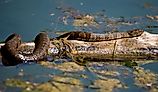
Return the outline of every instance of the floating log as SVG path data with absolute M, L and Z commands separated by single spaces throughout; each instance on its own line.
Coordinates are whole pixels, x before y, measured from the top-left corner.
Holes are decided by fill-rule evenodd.
M 67 33 L 56 38 L 50 40 L 49 46 L 46 52 L 48 54 L 44 57 L 50 57 L 55 58 L 52 56 L 60 56 L 65 55 L 65 53 L 69 54 L 71 56 L 70 58 L 78 56 L 80 57 L 84 57 L 85 60 L 92 60 L 97 62 L 102 61 L 107 61 L 116 60 L 120 61 L 127 60 L 153 60 L 158 59 L 158 34 L 153 34 L 140 30 L 136 30 L 132 31 L 122 32 L 114 33 L 110 33 L 110 35 L 106 34 L 101 34 L 87 33 L 85 32 L 83 36 L 83 32 L 73 32 Z M 34 49 L 35 49 L 40 46 L 35 46 L 36 45 L 32 42 L 28 43 L 22 43 L 20 47 L 18 49 L 18 54 L 22 54 L 19 52 L 32 53 Z M 40 44 L 41 47 L 40 47 L 42 51 L 42 44 L 41 46 Z M 89 37 L 90 40 L 89 41 L 87 37 Z M 0 46 L 2 46 L 5 44 L 1 44 Z M 96 36 L 96 37 L 93 36 L 97 35 Z M 104 39 L 102 38 L 103 36 L 104 38 Z
M 90 36 L 82 35 L 84 33 L 77 34 L 79 35 L 74 36 L 74 34 L 70 34 L 70 36 L 66 38 L 69 40 L 67 40 L 64 39 L 58 43 L 61 43 L 67 46 L 61 46 L 61 45 L 59 46 L 63 48 L 66 47 L 69 53 L 70 52 L 74 55 L 82 56 L 87 59 L 94 60 L 105 60 L 103 61 L 110 60 L 139 60 L 146 59 L 144 60 L 154 59 L 158 59 L 158 34 L 153 34 L 139 30 L 133 30 L 131 31 L 124 32 L 110 33 L 110 35 L 105 34 L 97 35 L 99 34 L 95 35 L 98 37 L 95 37 L 94 36 L 94 33 L 91 34 L 93 35 L 91 38 Z M 51 44 L 52 47 L 49 48 L 55 51 L 56 53 L 59 48 L 57 48 L 53 45 L 55 44 Z M 64 38 L 63 36 L 67 37 L 66 36 L 65 34 L 62 36 L 58 36 Z M 104 39 L 100 37 L 109 38 L 104 40 L 102 40 Z M 91 40 L 87 39 L 88 36 L 91 39 Z M 92 39 L 92 37 L 94 37 L 95 39 Z M 65 49 L 64 50 L 60 50 L 60 51 L 64 51 Z M 91 33 L 87 34 L 89 35 Z M 96 41 L 94 40 L 96 39 Z

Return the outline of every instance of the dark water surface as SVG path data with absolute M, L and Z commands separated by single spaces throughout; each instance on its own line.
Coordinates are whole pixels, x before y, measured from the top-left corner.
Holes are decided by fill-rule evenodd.
M 106 27 L 106 24 L 102 26 L 102 27 L 98 29 L 93 29 L 89 28 L 83 31 L 101 32 L 102 33 L 109 30 L 113 29 L 117 29 L 120 31 L 125 31 L 131 29 L 137 28 L 141 28 L 145 30 L 150 31 L 154 33 L 158 33 L 158 28 L 144 28 L 149 25 L 158 26 L 158 22 L 149 20 L 144 16 L 149 15 L 153 16 L 158 15 L 158 5 L 157 0 L 98 0 L 42 0 L 0 0 L 0 41 L 4 41 L 9 34 L 13 33 L 17 33 L 21 35 L 24 41 L 29 41 L 33 39 L 40 31 L 47 31 L 51 32 L 62 31 L 69 31 L 81 29 L 80 27 L 75 27 L 71 25 L 72 21 L 70 17 L 68 20 L 68 25 L 64 24 L 62 19 L 64 15 L 68 15 L 70 11 L 75 11 L 75 14 L 81 13 L 94 15 L 101 12 L 105 16 L 109 19 L 115 21 L 119 21 L 123 19 L 125 21 L 129 21 L 135 25 L 130 26 L 124 25 L 117 25 L 110 27 Z M 21 91 L 21 89 L 15 88 L 6 88 L 3 83 L 7 78 L 21 78 L 17 76 L 21 68 L 27 75 L 21 79 L 26 80 L 30 80 L 33 82 L 38 82 L 40 83 L 48 81 L 50 79 L 49 74 L 63 74 L 63 72 L 59 70 L 46 68 L 42 67 L 37 64 L 29 64 L 31 65 L 24 64 L 10 67 L 6 67 L 1 64 L 0 67 L 0 92 L 6 92 Z M 133 76 L 131 73 L 132 69 L 125 67 L 116 67 L 121 75 L 124 69 L 128 70 L 129 74 L 126 78 L 122 75 L 119 76 L 118 79 L 127 84 L 131 88 L 125 89 L 120 89 L 115 92 L 148 92 L 140 87 L 136 87 L 133 83 Z M 153 73 L 158 73 L 158 63 L 154 63 L 141 66 L 146 69 L 150 69 Z M 87 70 L 81 73 L 83 73 L 90 77 L 91 81 L 95 79 L 95 76 Z M 81 79 L 84 84 L 90 84 L 90 82 L 85 80 Z M 95 91 L 91 89 L 88 89 L 84 91 L 87 92 Z M 102 21 L 102 19 L 96 17 L 98 21 Z M 52 33 L 51 37 L 55 37 L 56 35 Z M 101 68 L 107 68 L 105 65 Z M 68 13 L 62 12 L 67 10 Z
M 22 35 L 23 40 L 27 41 L 30 40 L 34 39 L 34 37 L 38 32 L 43 31 L 46 29 L 51 29 L 55 31 L 59 30 L 61 31 L 70 30 L 74 30 L 74 27 L 62 25 L 59 16 L 61 16 L 61 13 L 58 8 L 60 7 L 65 8 L 71 7 L 80 11 L 88 14 L 91 13 L 96 13 L 100 11 L 105 11 L 104 14 L 109 17 L 112 18 L 117 18 L 121 16 L 128 18 L 136 16 L 154 15 L 158 15 L 158 5 L 157 0 L 118 0 L 120 1 L 112 0 L 99 0 L 101 1 L 94 0 L 93 2 L 90 0 L 59 0 L 30 0 L 0 0 L 0 41 L 3 41 L 6 37 L 12 33 L 17 33 L 21 35 Z

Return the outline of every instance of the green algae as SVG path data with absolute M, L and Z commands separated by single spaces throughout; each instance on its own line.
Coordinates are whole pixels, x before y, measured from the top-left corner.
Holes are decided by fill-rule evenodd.
M 113 89 L 116 88 L 123 88 L 123 86 L 119 80 L 115 79 L 108 79 L 104 80 L 95 80 L 94 85 L 95 86 L 100 88 L 99 91 L 100 92 L 113 92 Z
M 36 88 L 31 91 L 36 92 L 64 92 L 62 91 L 71 92 L 75 92 L 73 91 L 78 92 L 82 92 L 82 89 L 84 89 L 80 86 L 78 85 L 81 85 L 80 80 L 73 78 L 65 77 L 57 76 L 53 76 L 53 79 L 48 82 L 43 83 L 37 86 L 36 87 Z
M 121 82 L 117 79 L 113 79 L 107 78 L 103 80 L 102 79 L 98 79 L 94 81 L 93 82 L 91 85 L 82 84 L 80 80 L 76 78 L 61 76 L 53 76 L 52 79 L 47 82 L 41 83 L 33 83 L 26 81 L 19 80 L 15 79 L 9 79 L 5 81 L 5 83 L 7 86 L 14 87 L 23 88 L 22 92 L 64 92 L 62 91 L 71 92 L 83 92 L 84 89 L 91 88 L 99 91 L 100 92 L 113 92 L 111 91 L 115 88 L 123 88 L 123 86 Z
M 44 83 L 37 86 L 37 87 L 30 91 L 33 92 L 59 92 L 59 90 L 55 87 L 51 85 L 53 84 L 49 83 Z M 23 92 L 28 92 L 26 90 Z
M 60 64 L 55 64 L 52 62 L 46 62 L 44 61 L 40 63 L 41 66 L 49 68 L 57 69 L 63 71 L 64 73 L 57 75 L 59 74 L 51 74 L 47 75 L 51 78 L 48 81 L 40 83 L 36 83 L 22 80 L 14 79 L 8 79 L 4 82 L 5 84 L 6 85 L 12 87 L 22 88 L 22 92 L 64 92 L 62 91 L 71 92 L 82 92 L 86 89 L 97 90 L 95 91 L 104 92 L 113 92 L 111 91 L 115 88 L 124 88 L 124 86 L 118 79 L 106 77 L 98 77 L 97 79 L 93 79 L 93 81 L 88 74 L 82 73 L 76 73 L 78 72 L 82 72 L 86 71 L 86 66 L 81 66 L 77 64 L 74 62 L 64 62 Z M 108 76 L 117 76 L 118 74 L 118 72 L 116 71 L 108 71 L 105 70 L 101 71 L 88 71 L 91 72 L 96 73 L 96 77 L 98 72 Z M 82 82 L 82 80 L 92 81 L 91 82 L 90 84 L 85 84 L 87 83 Z
M 55 76 L 54 75 L 53 80 L 51 80 L 48 82 L 38 84 L 29 82 L 28 81 L 24 81 L 15 79 L 9 79 L 5 81 L 5 83 L 7 86 L 14 87 L 22 88 L 25 89 L 21 92 L 64 92 L 62 91 L 71 92 L 82 92 L 83 88 L 80 82 L 80 80 L 74 78 Z
M 138 65 L 136 62 L 130 61 L 125 61 L 123 65 L 131 68 L 135 66 L 139 66 Z
M 154 92 L 158 91 L 158 86 L 157 85 L 158 81 L 157 76 L 158 78 L 158 75 L 154 73 L 149 70 L 145 70 L 141 67 L 135 67 L 134 70 L 133 74 L 135 75 L 134 81 L 135 79 L 135 85 L 136 85 L 143 88 L 147 89 L 151 92 Z
M 84 69 L 84 67 L 79 65 L 74 62 L 66 62 L 59 64 L 57 64 L 49 62 L 41 61 L 40 64 L 41 65 L 48 68 L 58 69 L 62 71 L 68 71 L 66 72 L 74 71 L 72 72 L 83 71 Z
M 23 92 L 61 92 L 65 91 L 72 92 L 83 92 L 84 89 L 91 89 L 95 90 L 99 92 L 113 92 L 113 89 L 126 88 L 128 88 L 116 77 L 120 75 L 121 74 L 117 71 L 113 70 L 108 70 L 104 69 L 102 70 L 98 70 L 93 68 L 91 72 L 95 73 L 96 77 L 97 75 L 101 75 L 102 77 L 99 76 L 97 79 L 93 80 L 91 80 L 91 84 L 83 84 L 85 83 L 81 82 L 81 79 L 84 79 L 89 80 L 89 76 L 86 74 L 82 74 L 74 73 L 80 71 L 85 71 L 85 67 L 91 67 L 91 65 L 98 64 L 98 62 L 88 63 L 87 66 L 81 66 L 77 64 L 74 62 L 66 62 L 59 64 L 55 64 L 51 62 L 46 62 L 44 61 L 40 63 L 42 66 L 55 69 L 58 69 L 65 72 L 64 74 L 57 75 L 52 74 L 52 75 L 49 74 L 51 78 L 49 81 L 41 83 L 34 83 L 32 82 L 15 79 L 8 79 L 4 82 L 7 86 L 14 87 L 23 88 L 22 91 Z M 155 74 L 148 70 L 144 70 L 143 68 L 136 66 L 132 66 L 134 71 L 133 73 L 134 75 L 135 85 L 139 87 L 145 88 L 145 89 L 150 91 L 151 92 L 156 92 L 158 91 L 157 84 L 157 74 Z M 104 63 L 100 65 L 99 66 L 105 65 Z
M 99 25 L 96 21 L 94 17 L 95 16 L 87 15 L 85 16 L 80 16 L 79 18 L 75 18 L 73 21 L 73 26 L 77 26 L 84 27 L 91 26 L 98 27 Z
M 140 53 L 136 52 L 136 53 L 125 55 L 120 55 L 116 54 L 110 55 L 101 55 L 103 56 L 96 55 L 92 55 L 86 54 L 84 55 L 88 57 L 86 58 L 85 58 L 81 56 L 74 57 L 72 61 L 74 61 L 74 64 L 73 62 L 69 63 L 55 64 L 51 62 L 40 62 L 41 65 L 45 67 L 50 68 L 58 69 L 65 72 L 72 72 L 84 71 L 85 69 L 84 67 L 78 66 L 80 65 L 84 66 L 88 63 L 86 62 L 105 62 L 116 65 L 116 61 L 123 61 L 124 63 L 120 64 L 129 67 L 134 67 L 138 65 L 143 63 L 147 64 L 149 62 L 143 61 L 139 61 L 135 63 L 135 61 L 126 61 L 130 59 L 134 60 L 135 58 L 150 57 L 150 55 L 144 55 Z M 57 92 L 64 91 L 68 92 L 75 91 L 84 91 L 83 89 L 85 86 L 78 79 L 65 77 L 61 76 L 56 76 L 52 75 L 52 80 L 51 80 L 48 82 L 42 83 L 37 85 L 33 85 L 33 83 L 31 83 L 29 84 L 34 86 L 34 88 L 28 86 L 29 82 L 27 82 L 20 80 L 10 80 L 10 82 L 6 80 L 8 86 L 20 87 L 21 88 L 27 88 L 22 91 L 26 92 L 28 91 L 35 92 Z M 112 92 L 113 88 L 121 88 L 123 87 L 120 81 L 116 79 L 112 79 L 104 78 L 105 80 L 98 79 L 91 83 L 93 84 L 85 87 L 93 87 L 99 89 L 96 91 L 105 92 Z M 74 20 L 73 25 L 74 26 L 87 26 L 91 25 L 94 26 L 98 26 L 98 24 L 96 24 L 95 20 L 89 20 L 81 18 L 83 19 L 81 20 Z M 110 71 L 102 70 L 100 71 L 94 70 L 91 72 L 99 73 L 104 75 L 117 76 L 118 72 L 116 71 Z M 116 26 L 120 23 L 116 21 L 116 22 L 107 18 L 108 20 L 106 21 L 110 23 L 107 23 L 113 26 Z M 146 85 L 142 81 L 138 79 L 137 81 L 141 81 L 136 84 L 141 84 L 137 86 L 143 87 L 141 85 L 145 86 L 150 86 L 150 83 Z M 88 80 L 88 76 L 85 74 L 84 74 L 79 75 L 79 76 Z M 151 87 L 153 88 L 149 90 L 152 92 L 156 92 L 158 91 L 157 88 L 155 88 Z M 135 74 L 139 76 L 139 73 L 142 71 L 137 70 Z M 132 44 L 126 44 L 127 47 L 132 46 Z M 147 7 L 151 7 L 151 5 L 147 4 L 146 5 Z M 58 44 L 61 45 L 58 43 L 55 44 L 59 47 Z M 119 58 L 121 58 L 126 58 L 123 60 Z M 145 74 L 141 73 L 140 75 L 144 75 Z M 71 88 L 74 88 L 74 90 L 69 89 Z M 150 80 L 154 80 L 154 78 L 152 79 L 148 79 Z M 149 78 L 145 78 L 143 80 L 147 79 Z M 72 74 L 73 76 L 75 75 L 73 74 Z M 138 56 L 141 55 L 140 57 Z M 76 86 L 78 87 L 73 87 Z M 144 6 L 145 8 L 145 5 Z M 59 57 L 60 59 L 60 56 Z M 95 57 L 97 58 L 94 58 Z M 111 62 L 108 62 L 109 61 Z M 76 63 L 78 64 L 75 64 Z
M 17 79 L 8 79 L 5 81 L 5 85 L 12 87 L 16 87 L 23 88 L 26 90 L 29 90 L 33 89 L 36 84 L 32 83 L 28 81 L 24 81 Z

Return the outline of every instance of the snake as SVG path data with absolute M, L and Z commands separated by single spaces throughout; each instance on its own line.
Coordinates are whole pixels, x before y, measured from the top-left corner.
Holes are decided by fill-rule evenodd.
M 1 47 L 2 61 L 3 65 L 8 66 L 16 65 L 24 62 L 25 61 L 36 61 L 42 59 L 43 59 L 46 54 L 47 49 L 49 48 L 50 42 L 48 35 L 44 32 L 39 33 L 35 38 L 35 42 L 34 40 L 35 46 L 35 47 L 32 53 L 28 54 L 20 54 L 18 50 L 18 49 L 21 45 L 22 42 L 21 39 L 20 35 L 16 34 L 15 33 L 10 35 L 5 41 L 5 45 Z
M 131 30 L 126 32 L 115 32 L 111 33 L 111 32 L 104 34 L 100 34 L 88 32 L 76 31 L 69 32 L 62 35 L 56 38 L 58 39 L 58 40 L 62 38 L 67 38 L 67 40 L 76 40 L 88 42 L 93 42 L 108 41 L 115 40 L 125 38 L 129 38 L 138 37 L 142 35 L 144 31 L 140 29 L 133 29 L 135 30 Z
M 35 42 L 34 40 L 35 46 L 35 47 L 32 53 L 28 54 L 23 54 L 19 53 L 18 49 L 21 45 L 22 42 L 21 39 L 20 35 L 16 34 L 13 34 L 8 37 L 5 42 L 5 45 L 1 47 L 1 53 L 3 57 L 2 60 L 3 64 L 7 66 L 12 65 L 17 65 L 17 64 L 29 61 L 37 61 L 43 59 L 47 54 L 47 52 L 50 47 L 50 40 L 47 33 L 45 32 L 40 32 L 35 38 Z M 67 39 L 65 40 L 76 40 L 88 42 L 93 42 L 108 41 L 115 40 L 119 39 L 128 38 L 138 37 L 142 35 L 144 31 L 139 29 L 136 29 L 125 32 L 117 32 L 102 34 L 92 33 L 88 32 L 76 31 L 69 32 L 59 36 L 54 39 L 59 40 L 65 38 Z
M 17 56 L 18 52 L 17 50 L 21 43 L 21 39 L 20 35 L 13 33 L 15 34 L 11 34 L 5 41 L 5 45 L 1 47 L 1 48 L 2 61 L 3 65 L 9 66 L 7 65 L 15 65 L 20 63 L 21 62 L 21 58 Z M 14 62 L 15 61 L 17 62 Z

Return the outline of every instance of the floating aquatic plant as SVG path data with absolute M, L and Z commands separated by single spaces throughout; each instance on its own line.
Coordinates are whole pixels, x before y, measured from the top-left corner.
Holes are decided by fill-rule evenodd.
M 123 65 L 131 68 L 135 66 L 139 66 L 138 65 L 136 62 L 132 61 L 124 61 L 124 64 Z
M 157 85 L 158 81 L 157 76 L 158 78 L 158 75 L 148 70 L 145 70 L 141 67 L 135 67 L 134 70 L 134 72 L 133 72 L 135 76 L 134 80 L 135 78 L 135 85 L 140 86 L 138 87 L 142 87 L 148 89 L 149 89 L 150 92 L 157 92 L 158 90 L 158 86 Z

